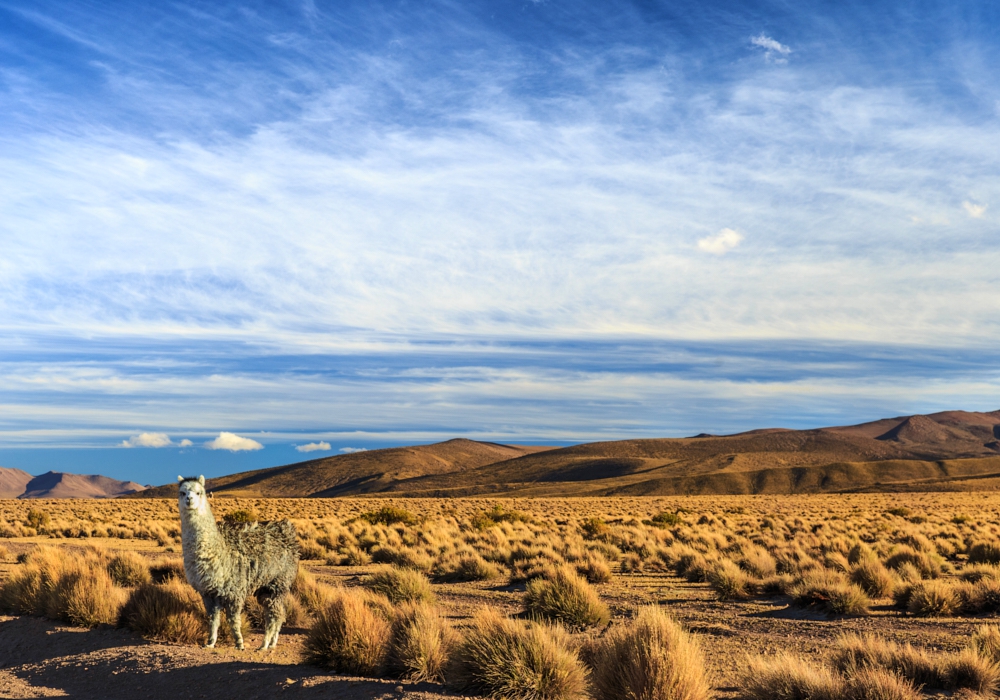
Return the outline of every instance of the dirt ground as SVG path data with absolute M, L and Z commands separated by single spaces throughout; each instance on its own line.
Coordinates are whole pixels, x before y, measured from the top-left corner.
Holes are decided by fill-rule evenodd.
M 241 699 L 284 697 L 398 700 L 402 698 L 457 697 L 438 685 L 339 676 L 298 663 L 305 629 L 285 629 L 278 648 L 268 652 L 250 651 L 260 644 L 261 636 L 256 630 L 248 640 L 248 650 L 241 652 L 229 647 L 210 649 L 148 642 L 130 631 L 115 629 L 83 630 L 32 617 L 0 617 L 0 698 L 66 697 L 88 698 L 237 698 Z M 745 654 L 783 650 L 822 655 L 836 635 L 845 631 L 876 631 L 890 638 L 938 650 L 960 650 L 982 618 L 913 618 L 887 608 L 875 608 L 869 617 L 830 619 L 801 611 L 781 599 L 761 599 L 739 602 L 718 602 L 708 586 L 663 574 L 617 574 L 612 582 L 596 586 L 618 620 L 631 614 L 638 605 L 653 603 L 664 606 L 702 642 L 719 698 L 736 697 L 735 672 Z M 459 628 L 483 604 L 493 604 L 517 615 L 524 587 L 481 583 L 435 584 L 441 605 Z M 371 567 L 331 567 L 305 561 L 304 565 L 325 582 L 355 585 Z M 149 556 L 162 556 L 164 550 L 147 541 L 90 541 L 95 545 L 137 550 Z M 36 546 L 32 541 L 14 541 L 8 546 L 16 553 Z M 80 546 L 66 541 L 62 546 Z

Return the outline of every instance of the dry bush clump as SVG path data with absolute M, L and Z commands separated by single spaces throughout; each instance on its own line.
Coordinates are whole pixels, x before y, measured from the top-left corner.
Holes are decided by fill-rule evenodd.
M 971 646 L 978 651 L 980 655 L 987 659 L 991 660 L 995 663 L 1000 663 L 1000 626 L 994 625 L 980 625 L 972 637 L 971 642 Z
M 161 584 L 151 583 L 142 585 L 132 592 L 120 615 L 120 624 L 150 639 L 187 644 L 197 644 L 207 642 L 207 626 L 204 606 L 200 595 L 189 585 L 174 577 Z
M 405 602 L 433 602 L 435 598 L 430 582 L 420 571 L 392 566 L 385 566 L 374 572 L 364 580 L 363 585 L 370 590 L 387 598 L 394 604 Z
M 575 627 L 585 627 L 608 623 L 610 619 L 610 611 L 594 589 L 569 565 L 547 570 L 545 576 L 531 580 L 527 585 L 524 600 L 526 611 L 531 615 L 538 618 L 557 621 Z
M 447 663 L 459 640 L 458 636 L 438 609 L 424 602 L 408 602 L 400 606 L 393 618 L 387 660 L 387 669 L 392 676 L 415 681 L 444 682 Z
M 341 673 L 375 676 L 379 673 L 385 661 L 390 642 L 390 624 L 385 615 L 372 608 L 368 599 L 358 591 L 349 589 L 337 589 L 324 607 L 316 613 L 316 620 L 310 628 L 304 645 L 303 658 L 305 662 Z
M 855 566 L 850 570 L 850 581 L 861 589 L 872 598 L 879 599 L 890 597 L 895 587 L 896 581 L 889 569 L 885 566 L 875 557 L 867 557 L 857 562 Z
M 588 674 L 579 658 L 569 647 L 567 636 L 559 627 L 506 619 L 496 609 L 484 608 L 476 614 L 453 654 L 446 673 L 449 684 L 458 689 L 472 691 L 507 700 L 572 700 L 585 697 Z
M 436 582 L 449 583 L 469 581 L 485 581 L 499 579 L 502 574 L 495 564 L 474 553 L 448 557 L 435 563 L 432 570 L 432 577 Z
M 741 696 L 747 700 L 842 700 L 845 696 L 845 685 L 843 679 L 827 667 L 810 661 L 798 656 L 784 653 L 766 657 L 762 656 L 750 657 L 740 675 L 739 684 Z
M 790 592 L 797 604 L 817 608 L 831 615 L 862 615 L 868 612 L 871 602 L 865 592 L 858 587 L 845 581 L 841 574 L 826 569 L 811 571 L 795 584 Z
M 151 582 L 152 576 L 149 566 L 144 558 L 133 552 L 124 551 L 115 554 L 107 562 L 107 570 L 116 585 L 127 588 L 136 587 Z
M 638 700 L 707 700 L 711 694 L 702 651 L 696 640 L 684 631 L 668 614 L 658 607 L 649 606 L 641 609 L 634 621 L 613 627 L 594 647 L 589 655 L 595 699 L 600 700 L 616 700 L 620 698 L 634 698 Z

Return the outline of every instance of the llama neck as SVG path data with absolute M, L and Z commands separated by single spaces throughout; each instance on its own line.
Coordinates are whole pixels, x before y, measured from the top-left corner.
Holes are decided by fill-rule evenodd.
M 192 511 L 181 509 L 181 525 L 184 557 L 186 566 L 191 561 L 202 558 L 210 552 L 217 550 L 216 545 L 221 538 L 214 516 L 207 502 L 204 502 L 199 509 Z

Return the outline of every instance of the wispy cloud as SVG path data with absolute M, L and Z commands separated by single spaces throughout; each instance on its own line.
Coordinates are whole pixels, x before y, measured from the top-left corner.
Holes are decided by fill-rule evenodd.
M 339 452 L 346 454 L 364 452 L 368 450 L 365 448 L 345 447 L 341 447 L 343 448 L 339 448 Z
M 316 442 L 295 446 L 296 451 L 301 452 L 326 451 L 331 450 L 331 446 L 328 442 L 320 441 L 321 442 Z
M 973 218 L 982 218 L 987 209 L 987 206 L 967 201 L 963 202 L 963 207 L 968 215 Z
M 764 49 L 766 58 L 778 62 L 787 62 L 786 56 L 792 52 L 791 48 L 762 33 L 751 38 L 750 41 L 753 46 Z
M 223 431 L 214 439 L 205 443 L 206 448 L 213 450 L 225 450 L 233 452 L 252 451 L 263 449 L 263 445 L 255 440 L 237 435 L 233 433 Z

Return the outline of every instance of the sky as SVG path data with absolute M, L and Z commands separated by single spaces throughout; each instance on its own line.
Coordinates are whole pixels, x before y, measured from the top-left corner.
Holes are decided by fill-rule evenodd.
M 52 469 L 163 484 L 180 472 L 213 475 L 365 449 L 462 437 L 512 443 L 570 444 L 587 441 L 734 432 L 763 427 L 809 428 L 949 409 L 1000 410 L 1000 81 L 1000 4 L 989 2 L 594 2 L 561 0 L 468 2 L 38 2 L 0 2 L 0 465 L 38 473 Z

